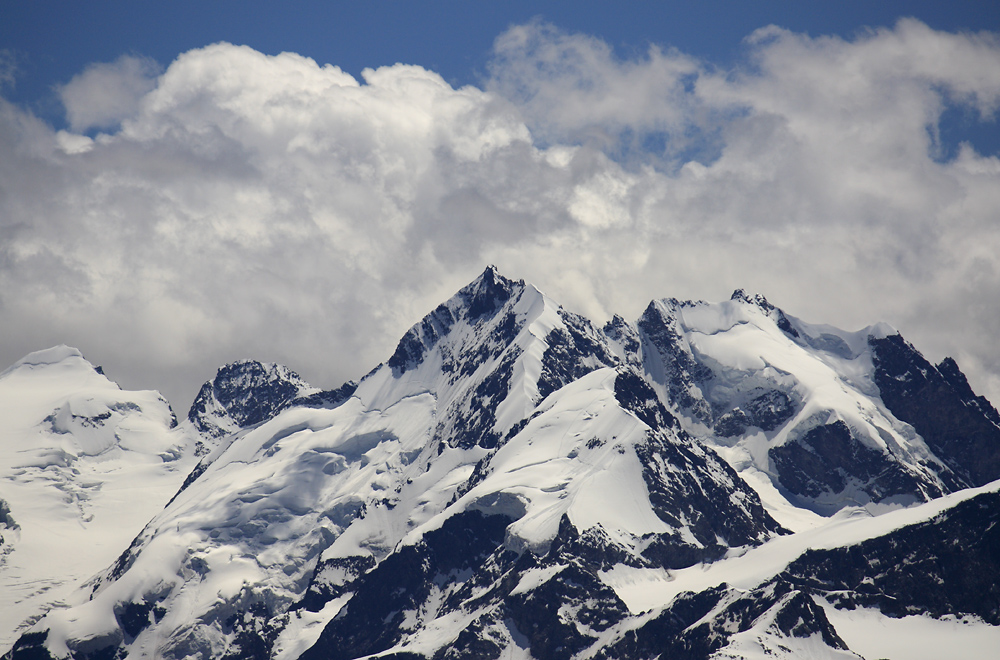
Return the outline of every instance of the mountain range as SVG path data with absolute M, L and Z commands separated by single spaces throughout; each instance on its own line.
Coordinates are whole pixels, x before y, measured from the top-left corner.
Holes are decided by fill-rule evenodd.
M 722 303 L 654 299 L 635 322 L 616 316 L 602 327 L 560 306 L 536 288 L 489 269 L 409 329 L 386 362 L 334 391 L 312 387 L 287 367 L 248 360 L 222 366 L 181 419 L 157 392 L 124 392 L 76 349 L 61 346 L 30 354 L 0 375 L 0 650 L 6 658 L 407 659 L 498 658 L 871 658 L 993 657 L 1000 644 L 1000 413 L 974 392 L 953 359 L 932 365 L 892 327 L 881 323 L 853 332 L 805 322 L 742 289 Z

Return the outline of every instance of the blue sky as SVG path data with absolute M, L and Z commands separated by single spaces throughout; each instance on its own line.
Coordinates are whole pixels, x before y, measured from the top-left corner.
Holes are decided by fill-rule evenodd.
M 61 342 L 75 346 L 127 388 L 160 388 L 181 412 L 219 364 L 246 357 L 284 363 L 318 386 L 335 387 L 384 360 L 407 327 L 492 263 L 510 277 L 529 280 L 566 307 L 602 322 L 615 312 L 634 319 L 653 297 L 725 300 L 736 287 L 763 294 L 791 315 L 852 330 L 886 320 L 934 360 L 953 355 L 979 391 L 1000 400 L 1000 129 L 1000 5 L 995 2 L 551 2 L 110 2 L 4 1 L 0 7 L 0 364 Z
M 440 73 L 451 85 L 478 84 L 485 78 L 493 40 L 511 25 L 540 18 L 565 30 L 599 36 L 624 57 L 644 50 L 651 44 L 674 48 L 720 66 L 728 66 L 741 55 L 743 39 L 758 28 L 771 24 L 811 35 L 837 35 L 848 38 L 868 28 L 893 25 L 901 16 L 913 16 L 935 29 L 950 31 L 1000 30 L 1000 3 L 983 0 L 937 0 L 897 1 L 843 0 L 835 2 L 772 0 L 761 2 L 706 1 L 698 2 L 633 2 L 617 5 L 591 0 L 540 3 L 517 0 L 502 2 L 376 0 L 369 2 L 293 1 L 280 3 L 257 0 L 182 1 L 163 3 L 110 0 L 93 3 L 13 0 L 3 3 L 4 20 L 0 21 L 0 47 L 12 53 L 17 68 L 15 84 L 7 89 L 6 98 L 24 104 L 55 125 L 63 125 L 63 110 L 53 88 L 69 81 L 86 63 L 111 61 L 126 53 L 150 57 L 165 67 L 181 52 L 220 41 L 250 46 L 269 55 L 289 50 L 337 66 L 357 77 L 364 68 L 404 63 L 420 65 Z M 995 152 L 1000 146 L 1000 131 L 981 126 L 962 113 L 955 113 L 947 137 L 978 140 Z

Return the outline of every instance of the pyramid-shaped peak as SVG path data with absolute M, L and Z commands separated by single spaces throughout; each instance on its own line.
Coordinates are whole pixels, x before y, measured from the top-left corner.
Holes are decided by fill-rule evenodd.
M 401 339 L 394 353 L 387 363 L 398 375 L 419 365 L 428 351 L 450 333 L 455 323 L 464 322 L 474 327 L 489 323 L 505 306 L 518 300 L 528 287 L 523 280 L 514 281 L 504 276 L 491 264 L 477 278 L 461 289 L 450 299 L 440 305 L 412 327 Z
M 523 289 L 525 285 L 523 280 L 514 281 L 503 276 L 494 265 L 489 265 L 478 278 L 459 291 L 458 297 L 462 299 L 468 318 L 472 320 L 493 314 L 503 305 Z
M 483 272 L 478 279 L 486 278 L 488 277 L 492 278 L 507 279 L 500 273 L 498 268 L 494 264 L 490 264 L 486 266 Z

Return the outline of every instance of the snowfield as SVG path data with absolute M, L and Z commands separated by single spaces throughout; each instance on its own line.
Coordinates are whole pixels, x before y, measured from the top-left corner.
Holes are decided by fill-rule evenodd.
M 10 647 L 22 630 L 53 608 L 64 608 L 74 601 L 80 584 L 111 564 L 176 491 L 196 462 L 196 436 L 178 425 L 168 404 L 157 392 L 125 392 L 99 372 L 75 349 L 62 346 L 30 354 L 0 374 L 0 419 L 4 420 L 0 449 L 0 498 L 12 522 L 0 530 L 4 545 L 0 545 L 0 648 Z

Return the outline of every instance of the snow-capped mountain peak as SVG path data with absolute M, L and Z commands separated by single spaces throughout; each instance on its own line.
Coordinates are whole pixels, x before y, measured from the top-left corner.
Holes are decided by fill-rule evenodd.
M 253 360 L 242 360 L 220 367 L 214 379 L 203 385 L 191 406 L 187 418 L 199 432 L 215 438 L 267 421 L 297 397 L 318 391 L 310 386 L 295 373 L 286 367 L 271 363 L 263 363 Z
M 179 427 L 168 403 L 155 391 L 123 391 L 73 347 L 59 346 L 30 354 L 0 374 L 0 419 L 4 420 L 0 453 L 0 572 L 4 579 L 0 608 L 2 643 L 11 644 L 14 631 L 31 624 L 51 607 L 65 607 L 83 581 L 108 565 L 172 495 L 195 463 L 196 439 Z
M 547 395 L 573 378 L 595 368 L 616 363 L 604 338 L 587 320 L 565 311 L 533 286 L 505 278 L 490 266 L 475 280 L 408 330 L 389 361 L 363 380 L 356 393 L 367 406 L 384 409 L 407 397 L 427 392 L 435 398 L 440 417 L 453 420 L 454 426 L 441 426 L 434 436 L 459 446 L 494 446 Z
M 138 478 L 164 495 L 117 545 L 118 555 L 89 553 L 88 568 L 62 573 L 54 602 L 38 585 L 32 596 L 7 597 L 4 613 L 31 606 L 9 658 L 435 658 L 650 658 L 855 657 L 856 622 L 838 607 L 879 608 L 856 615 L 882 626 L 904 614 L 961 615 L 999 621 L 989 604 L 1000 568 L 988 549 L 996 532 L 994 503 L 1000 471 L 1000 413 L 971 389 L 953 360 L 933 367 L 891 327 L 879 323 L 855 332 L 804 322 L 742 289 L 722 303 L 654 299 L 634 324 L 616 315 L 602 328 L 563 308 L 535 287 L 488 269 L 406 332 L 389 359 L 358 382 L 322 393 L 285 367 L 248 360 L 226 365 L 201 390 L 186 421 L 173 427 L 156 394 L 121 392 L 72 349 L 60 347 L 29 356 L 0 376 L 0 405 L 16 410 L 17 441 L 36 440 L 45 464 L 26 465 L 21 454 L 3 454 L 16 488 L 0 504 L 4 571 L 38 545 L 38 520 L 53 521 L 56 508 L 31 509 L 39 484 L 63 477 L 62 493 L 87 488 L 97 463 L 128 458 L 117 483 L 104 473 L 104 490 L 120 485 L 134 496 Z M 895 566 L 906 566 L 943 590 L 940 599 L 900 578 Z M 960 559 L 947 537 L 959 539 L 977 569 L 955 582 Z M 91 530 L 111 512 L 93 496 Z M 170 441 L 175 454 L 138 451 Z M 53 458 L 71 447 L 71 469 Z M 155 443 L 132 433 L 143 427 Z
M 66 371 L 79 371 L 83 373 L 93 372 L 103 377 L 103 372 L 100 367 L 95 367 L 85 359 L 82 353 L 76 348 L 64 345 L 60 345 L 30 353 L 16 362 L 0 374 L 0 378 L 4 377 L 13 372 L 21 369 L 30 370 L 53 367 Z

